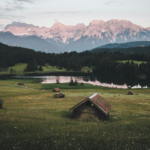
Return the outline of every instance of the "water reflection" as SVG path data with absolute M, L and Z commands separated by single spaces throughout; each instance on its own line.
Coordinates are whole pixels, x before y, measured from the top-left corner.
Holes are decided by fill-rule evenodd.
M 100 77 L 92 76 L 60 76 L 15 76 L 15 78 L 24 78 L 22 79 L 29 78 L 34 78 L 39 79 L 39 78 L 43 80 L 41 83 L 43 84 L 52 83 L 57 83 L 55 82 L 59 81 L 59 83 L 69 83 L 72 77 L 73 81 L 77 80 L 78 83 L 85 83 L 100 86 L 114 88 L 118 88 L 127 89 L 128 87 L 135 88 L 146 88 L 150 87 L 150 82 L 149 82 L 145 80 L 135 79 L 131 78 L 117 78 L 119 77 L 114 78 L 105 76 L 98 76 Z
M 82 76 L 84 77 L 72 77 L 73 81 L 77 80 L 78 83 L 85 83 L 94 85 L 107 87 L 116 88 L 121 88 L 125 89 L 128 88 L 126 84 L 122 85 L 117 85 L 112 83 L 110 84 L 106 83 L 102 83 L 96 79 L 94 80 L 96 81 L 91 81 L 89 77 Z M 41 82 L 42 83 L 44 84 L 49 83 L 56 83 L 57 79 L 59 82 L 60 83 L 69 83 L 71 79 L 71 77 L 69 76 L 50 76 L 52 77 L 48 77 Z

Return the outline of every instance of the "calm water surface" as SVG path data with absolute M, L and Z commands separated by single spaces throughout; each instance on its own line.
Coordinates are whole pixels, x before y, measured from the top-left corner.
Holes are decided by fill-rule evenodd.
M 129 87 L 133 88 L 131 89 L 138 88 L 148 88 L 148 86 L 147 85 L 143 86 L 142 86 L 138 83 L 133 86 L 132 84 L 132 86 L 125 84 L 127 83 L 122 84 L 118 85 L 120 84 L 108 83 L 107 83 L 100 81 L 97 80 L 95 76 L 94 80 L 87 76 L 72 76 L 72 78 L 75 82 L 76 79 L 78 83 L 84 83 L 100 86 L 114 88 L 118 88 L 127 89 Z M 41 81 L 42 84 L 52 83 L 56 83 L 57 79 L 59 82 L 60 83 L 69 83 L 71 79 L 71 76 L 15 76 L 14 78 L 32 79 L 34 78 L 35 79 L 42 79 L 42 83 Z

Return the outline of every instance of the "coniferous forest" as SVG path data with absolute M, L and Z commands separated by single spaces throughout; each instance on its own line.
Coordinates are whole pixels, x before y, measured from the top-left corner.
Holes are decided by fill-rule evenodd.
M 150 54 L 146 52 L 150 49 L 150 47 L 141 47 L 139 51 L 139 47 L 138 46 L 138 51 L 133 53 L 133 49 L 135 50 L 135 48 L 128 48 L 126 50 L 122 51 L 114 51 L 113 49 L 113 52 L 109 51 L 103 51 L 95 53 L 96 52 L 90 51 L 86 51 L 78 53 L 74 51 L 69 53 L 67 52 L 62 53 L 58 54 L 52 53 L 37 52 L 33 50 L 28 49 L 19 47 L 11 47 L 0 43 L 0 69 L 1 71 L 5 68 L 12 66 L 18 63 L 27 63 L 27 67 L 25 70 L 25 72 L 38 70 L 42 71 L 42 66 L 44 66 L 46 62 L 47 63 L 52 66 L 56 66 L 61 69 L 63 67 L 67 69 L 68 70 L 72 69 L 75 71 L 81 71 L 81 68 L 85 66 L 93 67 L 93 71 L 96 75 L 100 75 L 128 77 L 137 77 L 142 74 L 146 75 L 149 80 L 150 76 Z M 143 63 L 139 65 L 138 64 L 134 64 L 134 62 L 130 62 L 122 63 L 117 61 L 121 61 L 123 60 L 128 60 L 145 61 L 148 63 Z M 41 67 L 37 68 L 37 66 L 38 65 Z M 130 52 L 131 49 L 131 54 Z

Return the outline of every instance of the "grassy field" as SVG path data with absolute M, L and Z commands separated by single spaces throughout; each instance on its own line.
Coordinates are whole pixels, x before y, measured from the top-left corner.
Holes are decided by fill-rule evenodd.
M 79 85 L 76 87 L 67 85 L 69 84 L 42 84 L 38 83 L 38 80 L 22 80 L 16 79 L 10 80 L 0 80 L 0 97 L 3 101 L 3 109 L 0 109 L 0 149 L 3 150 L 63 150 L 133 150 L 150 150 L 150 89 L 134 89 L 133 91 L 135 94 L 131 96 L 127 95 L 128 89 L 120 89 L 101 87 L 84 84 L 84 86 Z M 113 107 L 110 113 L 110 119 L 105 122 L 79 121 L 72 120 L 72 112 L 68 111 L 74 105 L 95 93 L 96 92 L 106 99 Z M 53 98 L 54 93 L 51 90 L 55 87 L 59 87 L 66 96 L 62 99 Z M 18 86 L 17 82 L 24 82 L 25 86 Z
M 124 60 L 122 61 L 116 61 L 119 62 L 125 63 L 130 62 L 131 64 L 131 61 L 132 61 L 136 64 L 140 65 L 142 63 L 147 63 L 145 61 L 141 61 L 130 60 Z
M 25 63 L 19 63 L 13 66 L 7 68 L 9 69 L 6 69 L 6 71 L 0 72 L 0 74 L 10 74 L 11 67 L 13 70 L 16 70 L 15 74 L 19 75 L 23 75 L 24 73 L 24 69 L 26 68 L 27 64 Z M 67 70 L 65 68 L 59 69 L 55 66 L 51 66 L 47 64 L 44 65 L 46 66 L 42 66 L 43 70 L 44 71 L 34 71 L 38 73 L 55 72 L 64 72 Z M 70 71 L 72 71 L 71 69 Z
M 24 70 L 27 66 L 27 64 L 25 63 L 19 63 L 15 65 L 7 68 L 5 71 L 1 71 L 0 74 L 12 74 L 10 73 L 11 67 L 14 71 L 15 69 L 15 74 L 20 75 L 24 75 Z M 55 66 L 50 66 L 50 65 L 46 63 L 45 66 L 42 66 L 43 70 L 44 71 L 34 71 L 37 73 L 41 73 L 56 72 L 71 72 L 69 71 L 74 72 L 73 71 L 72 69 L 68 71 L 69 70 L 64 69 L 66 68 L 59 69 Z M 84 72 L 92 72 L 92 67 L 88 68 L 90 67 L 86 66 L 82 68 L 81 71 Z M 29 72 L 27 73 L 32 73 L 30 72 Z

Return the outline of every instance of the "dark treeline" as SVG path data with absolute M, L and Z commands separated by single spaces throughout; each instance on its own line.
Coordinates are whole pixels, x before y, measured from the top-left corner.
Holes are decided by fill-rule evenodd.
M 134 63 L 133 60 L 130 64 L 130 62 L 124 63 L 110 62 L 110 61 L 108 62 L 102 62 L 96 65 L 96 66 L 93 71 L 94 71 L 94 73 L 98 75 L 102 75 L 114 77 L 118 76 L 123 77 L 137 77 L 141 75 L 146 75 L 148 79 L 149 77 L 150 79 L 150 63 L 143 63 L 139 65 Z
M 127 53 L 123 53 L 119 51 L 111 52 L 107 52 L 93 53 L 88 51 L 80 52 L 82 53 L 73 52 L 69 52 L 71 53 L 66 52 L 59 54 L 49 53 L 49 54 L 42 52 L 37 52 L 33 50 L 28 49 L 19 47 L 11 47 L 0 43 L 0 69 L 7 68 L 7 67 L 15 65 L 17 63 L 28 63 L 27 69 L 32 72 L 31 65 L 33 63 L 32 68 L 38 69 L 36 67 L 36 65 L 44 66 L 46 62 L 47 63 L 52 66 L 56 66 L 60 69 L 62 69 L 62 67 L 66 68 L 68 70 L 72 69 L 75 71 L 81 71 L 82 66 L 86 66 L 93 67 L 93 72 L 98 75 L 102 74 L 104 75 L 117 76 L 136 77 L 140 75 L 141 74 L 146 74 L 149 79 L 150 75 L 150 56 L 149 54 Z M 149 63 L 145 64 L 142 64 L 138 66 L 139 65 L 132 63 L 134 62 L 130 63 L 129 62 L 124 64 L 116 62 L 122 60 L 130 60 L 145 61 Z M 142 48 L 141 46 L 141 50 L 142 52 Z

